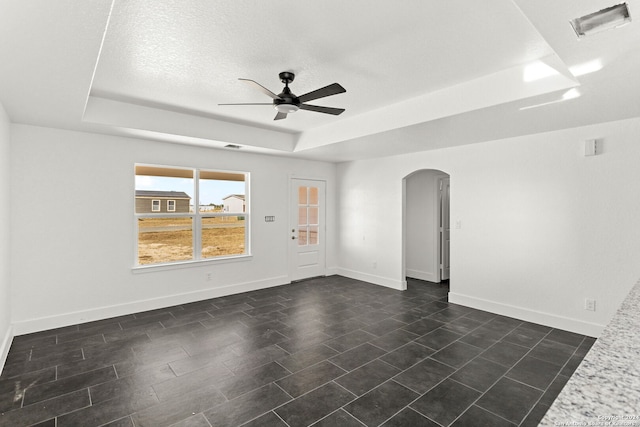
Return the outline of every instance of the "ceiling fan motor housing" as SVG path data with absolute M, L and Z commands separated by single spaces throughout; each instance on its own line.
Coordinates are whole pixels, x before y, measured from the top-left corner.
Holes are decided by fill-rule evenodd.
M 281 81 L 285 83 L 285 87 L 281 93 L 277 96 L 281 99 L 274 99 L 273 102 L 274 108 L 278 111 L 284 113 L 292 113 L 299 110 L 301 103 L 297 96 L 291 92 L 288 86 L 289 83 L 293 81 L 295 77 L 294 73 L 288 72 L 281 72 L 279 75 Z

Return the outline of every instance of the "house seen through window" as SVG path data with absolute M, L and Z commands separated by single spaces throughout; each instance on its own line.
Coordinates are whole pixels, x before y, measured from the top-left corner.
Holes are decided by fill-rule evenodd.
M 248 173 L 196 169 L 139 164 L 135 166 L 135 215 L 137 227 L 136 258 L 136 265 L 162 264 L 189 261 L 195 261 L 248 254 L 249 242 L 249 234 L 246 227 L 249 222 L 248 199 Z

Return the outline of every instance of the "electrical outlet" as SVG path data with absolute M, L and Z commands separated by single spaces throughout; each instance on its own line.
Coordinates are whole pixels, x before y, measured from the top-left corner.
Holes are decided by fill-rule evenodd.
M 596 311 L 596 301 L 593 299 L 591 299 L 587 298 L 586 300 L 585 298 L 584 308 L 585 310 L 590 311 Z
M 211 281 L 212 279 L 212 273 L 207 273 L 206 275 L 206 279 L 207 281 Z

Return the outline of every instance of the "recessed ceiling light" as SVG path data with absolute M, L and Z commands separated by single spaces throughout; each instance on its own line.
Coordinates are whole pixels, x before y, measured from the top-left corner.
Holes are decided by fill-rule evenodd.
M 580 38 L 610 29 L 616 28 L 625 25 L 631 21 L 630 14 L 626 2 L 618 5 L 612 6 L 590 14 L 571 20 L 570 22 L 579 39 Z

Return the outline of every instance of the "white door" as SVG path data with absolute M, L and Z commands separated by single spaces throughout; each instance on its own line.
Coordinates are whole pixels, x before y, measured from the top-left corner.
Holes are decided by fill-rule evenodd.
M 440 191 L 440 209 L 441 207 L 440 217 L 440 280 L 448 280 L 450 272 L 450 219 L 449 210 L 450 188 L 450 178 L 442 178 L 439 185 Z
M 325 275 L 326 266 L 325 261 L 325 181 L 292 179 L 291 209 L 289 234 L 290 252 L 289 258 L 290 262 L 290 277 L 292 281 L 313 277 Z

